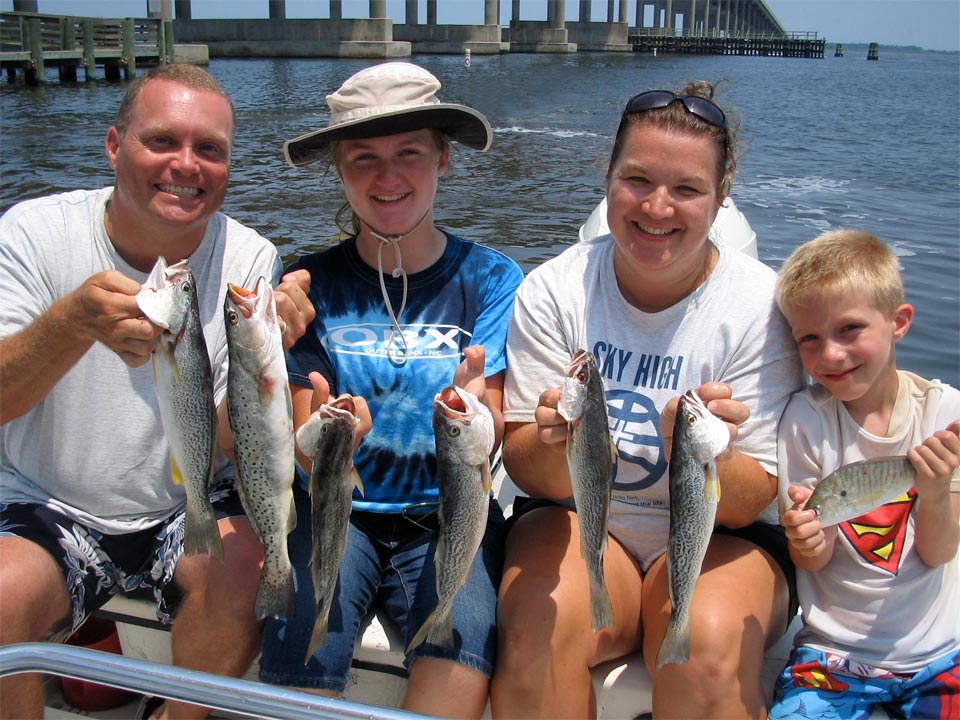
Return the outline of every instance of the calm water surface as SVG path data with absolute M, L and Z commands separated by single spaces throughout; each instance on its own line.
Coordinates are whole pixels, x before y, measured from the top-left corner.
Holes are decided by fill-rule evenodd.
M 442 79 L 442 99 L 467 103 L 485 112 L 495 130 L 495 143 L 486 155 L 463 149 L 455 154 L 453 170 L 442 180 L 437 213 L 439 225 L 505 251 L 528 269 L 575 242 L 577 229 L 602 195 L 603 171 L 622 106 L 629 96 L 644 89 L 673 88 L 690 79 L 730 80 L 721 102 L 740 115 L 743 153 L 732 195 L 758 234 L 761 259 L 776 269 L 793 248 L 828 228 L 860 227 L 888 240 L 902 260 L 909 300 L 918 315 L 898 354 L 900 366 L 960 386 L 960 97 L 960 55 L 883 50 L 880 62 L 870 62 L 850 51 L 845 58 L 650 57 L 630 54 L 518 55 L 475 57 L 469 70 L 460 56 L 418 56 L 414 59 Z M 209 68 L 236 102 L 239 126 L 227 212 L 275 241 L 286 260 L 324 245 L 336 230 L 332 217 L 343 199 L 330 174 L 292 170 L 282 162 L 281 141 L 326 124 L 325 95 L 370 61 L 344 60 L 214 60 Z M 61 190 L 110 184 L 111 179 L 102 144 L 125 85 L 103 81 L 71 86 L 54 81 L 39 89 L 0 84 L 0 212 L 19 200 Z

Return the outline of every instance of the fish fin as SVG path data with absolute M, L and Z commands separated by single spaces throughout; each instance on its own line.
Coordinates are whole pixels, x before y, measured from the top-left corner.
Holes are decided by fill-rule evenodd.
M 361 495 L 364 495 L 365 493 L 361 477 L 359 475 L 355 467 L 352 466 L 349 472 L 352 484 L 360 491 Z
M 719 502 L 720 498 L 720 486 L 716 462 L 713 459 L 705 464 L 704 496 L 706 501 L 711 502 Z
M 492 487 L 492 478 L 491 469 L 489 461 L 485 461 L 481 466 L 481 480 L 484 493 L 489 495 Z
M 183 539 L 184 555 L 212 554 L 223 563 L 224 557 L 223 547 L 215 514 L 209 500 L 200 508 L 196 509 L 188 506 L 185 516 L 184 534 Z
M 295 501 L 291 492 L 288 519 L 286 535 L 287 535 L 295 529 L 297 525 L 297 514 Z
M 690 645 L 690 632 L 689 623 L 679 621 L 675 615 L 671 615 L 667 630 L 660 647 L 657 658 L 657 668 L 667 664 L 681 664 L 689 661 Z
M 170 460 L 170 464 L 173 483 L 176 485 L 184 485 L 184 478 L 182 472 L 173 456 L 171 454 Z

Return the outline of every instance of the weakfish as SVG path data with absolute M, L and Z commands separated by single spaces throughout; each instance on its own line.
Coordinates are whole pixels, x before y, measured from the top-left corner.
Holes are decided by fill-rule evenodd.
M 832 526 L 863 515 L 902 496 L 912 488 L 916 480 L 916 470 L 905 456 L 892 456 L 851 463 L 839 468 L 818 483 L 813 493 L 807 501 L 805 508 L 815 510 L 822 526 Z
M 669 469 L 670 527 L 666 554 L 669 594 L 672 606 L 670 619 L 657 658 L 657 667 L 672 663 L 686 663 L 690 658 L 690 610 L 692 598 L 713 529 L 720 492 L 716 459 L 729 445 L 729 432 L 724 421 L 710 413 L 699 396 L 691 390 L 680 398 L 676 412 Z
M 234 463 L 238 492 L 248 517 L 264 548 L 265 556 L 254 611 L 257 618 L 294 616 L 296 604 L 293 572 L 287 546 L 287 536 L 296 524 L 293 490 L 295 463 L 292 404 L 280 329 L 272 288 L 262 276 L 253 291 L 228 283 L 223 307 L 229 359 L 227 394 L 228 414 L 233 437 Z
M 329 617 L 348 534 L 353 488 L 358 487 L 363 492 L 362 484 L 353 464 L 355 430 L 359 424 L 354 397 L 345 393 L 318 408 L 296 432 L 296 441 L 302 452 L 313 459 L 309 483 L 312 517 L 312 551 L 310 563 L 317 613 L 304 663 L 326 642 Z
M 151 356 L 161 420 L 170 450 L 173 481 L 186 487 L 184 551 L 187 555 L 210 553 L 223 560 L 223 548 L 214 511 L 208 493 L 217 447 L 217 416 L 213 391 L 213 377 L 199 313 L 196 282 L 186 260 L 167 267 L 165 258 L 160 256 L 136 298 L 139 308 L 149 320 L 163 329 L 158 347 Z
M 564 380 L 558 410 L 559 414 L 568 421 L 567 431 L 566 454 L 580 534 L 581 553 L 587 565 L 591 607 L 591 625 L 594 633 L 605 627 L 614 627 L 614 614 L 604 577 L 603 558 L 608 538 L 607 529 L 611 499 L 615 449 L 609 434 L 609 424 L 603 387 L 595 357 L 581 349 L 575 353 L 568 368 L 568 375 Z
M 455 648 L 451 614 L 455 595 L 468 579 L 486 529 L 492 480 L 489 458 L 494 446 L 494 425 L 490 411 L 477 397 L 456 386 L 449 386 L 435 396 L 433 415 L 439 486 L 439 532 L 434 558 L 436 573 L 437 604 L 407 647 L 407 654 L 424 641 L 446 648 Z

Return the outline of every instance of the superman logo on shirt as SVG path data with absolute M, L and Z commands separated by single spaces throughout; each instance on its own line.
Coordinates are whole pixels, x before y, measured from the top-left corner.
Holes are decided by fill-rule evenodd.
M 899 498 L 857 518 L 841 523 L 839 528 L 856 552 L 868 563 L 893 575 L 897 575 L 904 547 L 908 518 L 916 500 L 916 489 L 912 488 Z

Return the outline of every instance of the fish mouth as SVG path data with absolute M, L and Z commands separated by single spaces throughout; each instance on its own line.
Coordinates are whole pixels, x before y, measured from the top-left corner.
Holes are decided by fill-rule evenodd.
M 180 198 L 193 198 L 197 197 L 204 192 L 201 188 L 195 187 L 163 183 L 154 185 L 159 191 L 176 196 Z
M 586 364 L 589 362 L 588 353 L 582 349 L 578 349 L 572 358 L 566 369 L 568 377 L 574 377 L 578 376 Z
M 434 407 L 449 419 L 469 424 L 472 413 L 468 405 L 467 398 L 463 397 L 466 391 L 456 386 L 451 385 L 445 388 L 435 396 L 434 403 Z
M 238 286 L 228 283 L 227 288 L 228 295 L 238 311 L 247 319 L 251 318 L 255 311 L 258 299 L 257 291 Z

